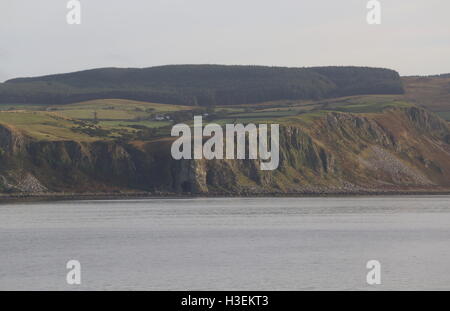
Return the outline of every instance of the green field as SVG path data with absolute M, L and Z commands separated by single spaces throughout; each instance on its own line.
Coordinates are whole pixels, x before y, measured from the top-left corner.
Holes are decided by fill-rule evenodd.
M 377 113 L 389 108 L 398 107 L 405 107 L 410 105 L 401 96 L 389 95 L 385 96 L 375 95 L 373 96 L 358 96 L 339 98 L 322 101 L 289 101 L 267 102 L 250 106 L 247 105 L 205 108 L 169 105 L 116 99 L 108 99 L 91 101 L 51 107 L 31 105 L 0 105 L 0 123 L 8 125 L 22 131 L 27 135 L 40 140 L 69 140 L 90 141 L 100 139 L 109 139 L 146 140 L 170 134 L 170 126 L 180 122 L 191 124 L 195 115 L 204 115 L 204 124 L 213 122 L 223 125 L 229 123 L 262 123 L 299 124 L 308 125 L 331 111 L 357 113 Z M 442 112 L 441 116 L 450 120 L 450 112 Z
M 243 118 L 276 118 L 290 116 L 299 114 L 299 111 L 293 110 L 262 110 L 264 111 L 260 111 L 248 113 L 230 114 L 230 117 Z
M 372 113 L 381 112 L 386 109 L 397 107 L 406 107 L 411 105 L 399 96 L 372 96 L 357 96 L 348 98 L 344 98 L 339 100 L 326 103 L 320 108 L 324 110 L 329 110 L 342 112 L 359 113 Z
M 64 118 L 54 114 L 45 112 L 19 111 L 16 112 L 0 112 L 0 124 L 4 124 L 13 127 L 14 129 L 22 131 L 26 135 L 41 140 L 68 140 L 89 141 L 98 140 L 98 137 L 92 137 L 88 135 L 71 130 L 80 126 L 72 120 Z
M 115 121 L 100 121 L 98 124 L 99 126 L 107 128 L 126 128 L 132 126 L 144 126 L 150 128 L 154 128 L 165 127 L 171 125 L 172 123 L 168 121 L 129 121 L 117 120 Z
M 169 105 L 118 99 L 103 99 L 58 106 L 26 105 L 5 104 L 0 106 L 0 123 L 14 127 L 29 136 L 41 140 L 71 140 L 90 141 L 98 139 L 113 139 L 135 133 L 145 127 L 149 129 L 167 127 L 173 123 L 168 120 L 156 120 L 156 118 L 176 112 L 193 110 L 193 107 Z
M 111 99 L 102 99 L 66 105 L 50 107 L 50 109 L 62 115 L 72 118 L 89 120 L 95 118 L 95 113 L 98 120 L 130 120 L 138 118 L 149 117 L 155 114 L 158 114 L 192 109 L 193 107 L 169 105 L 154 103 L 142 102 L 129 100 Z

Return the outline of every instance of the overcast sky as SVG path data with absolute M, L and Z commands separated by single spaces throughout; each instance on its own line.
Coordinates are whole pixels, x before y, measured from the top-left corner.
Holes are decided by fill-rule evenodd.
M 392 68 L 404 75 L 450 73 L 450 0 L 380 0 L 382 7 L 382 25 L 370 25 L 366 24 L 367 0 L 93 0 L 82 0 L 82 25 L 68 25 L 66 21 L 67 0 L 0 0 L 0 81 L 19 76 L 31 76 L 72 71 L 100 67 L 144 67 L 169 64 L 250 64 L 299 67 L 323 65 L 360 65 Z

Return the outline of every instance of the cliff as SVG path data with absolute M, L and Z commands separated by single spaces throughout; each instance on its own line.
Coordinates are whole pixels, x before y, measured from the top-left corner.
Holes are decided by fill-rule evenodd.
M 31 138 L 10 126 L 0 125 L 0 193 L 95 193 L 131 191 L 143 191 L 157 193 L 182 193 L 248 195 L 255 194 L 348 193 L 422 191 L 447 191 L 450 187 L 450 130 L 447 124 L 437 116 L 420 108 L 409 107 L 388 109 L 380 113 L 360 114 L 329 112 L 308 121 L 294 118 L 284 120 L 280 128 L 280 165 L 276 171 L 259 171 L 259 160 L 173 160 L 170 154 L 171 138 L 123 143 L 108 140 L 89 142 L 67 141 L 42 141 Z

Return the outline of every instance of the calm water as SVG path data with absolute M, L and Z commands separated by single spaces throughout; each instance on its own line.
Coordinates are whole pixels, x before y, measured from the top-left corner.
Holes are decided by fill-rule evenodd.
M 320 198 L 228 199 L 199 199 L 108 201 L 88 201 L 0 205 L 0 290 L 65 290 L 70 289 L 97 290 L 322 290 L 425 289 L 450 290 L 450 196 L 433 197 Z M 382 285 L 375 287 L 366 284 L 366 262 L 372 259 L 380 260 L 382 267 Z M 82 285 L 73 287 L 66 284 L 66 261 L 78 259 L 82 266 Z

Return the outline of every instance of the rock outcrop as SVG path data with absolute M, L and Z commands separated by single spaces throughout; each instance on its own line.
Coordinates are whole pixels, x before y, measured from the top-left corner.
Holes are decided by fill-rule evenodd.
M 290 122 L 280 127 L 280 165 L 276 171 L 260 171 L 258 160 L 173 160 L 170 154 L 171 138 L 148 142 L 119 143 L 112 141 L 85 142 L 67 141 L 37 141 L 26 137 L 16 130 L 7 126 L 0 126 L 0 192 L 6 193 L 15 192 L 33 193 L 48 192 L 94 193 L 99 192 L 143 191 L 161 193 L 227 194 L 232 195 L 307 193 L 344 193 L 446 190 L 450 189 L 450 130 L 446 122 L 422 109 L 413 107 L 391 109 L 382 113 L 361 115 L 357 114 L 332 112 L 306 126 L 301 123 Z

